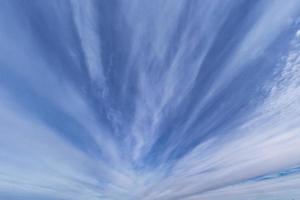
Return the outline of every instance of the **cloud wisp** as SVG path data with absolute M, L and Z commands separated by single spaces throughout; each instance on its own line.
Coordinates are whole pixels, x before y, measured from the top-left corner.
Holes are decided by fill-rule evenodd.
M 168 0 L 164 1 L 124 0 L 101 1 L 93 0 L 80 1 L 74 0 L 33 1 L 3 0 L 0 6 L 0 199 L 21 200 L 191 200 L 255 200 L 296 199 L 300 197 L 300 2 L 296 0 L 274 0 L 250 1 L 208 0 L 198 1 Z

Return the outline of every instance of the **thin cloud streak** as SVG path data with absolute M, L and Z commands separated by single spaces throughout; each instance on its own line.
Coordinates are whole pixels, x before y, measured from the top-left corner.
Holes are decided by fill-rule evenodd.
M 296 0 L 280 1 L 200 1 L 124 1 L 115 0 L 108 2 L 92 0 L 81 2 L 73 0 L 31 1 L 3 0 L 0 5 L 0 199 L 79 200 L 83 199 L 96 200 L 188 200 L 205 199 L 210 200 L 291 199 L 300 197 L 299 157 L 300 147 L 300 41 L 299 32 L 300 2 Z

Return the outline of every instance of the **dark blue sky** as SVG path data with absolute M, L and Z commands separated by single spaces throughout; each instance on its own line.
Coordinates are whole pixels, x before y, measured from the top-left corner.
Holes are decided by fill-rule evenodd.
M 211 200 L 267 200 L 300 198 L 300 134 L 300 1 L 296 0 L 242 0 L 238 1 L 226 0 L 67 0 L 1 0 L 0 5 L 0 199 L 11 200 Z

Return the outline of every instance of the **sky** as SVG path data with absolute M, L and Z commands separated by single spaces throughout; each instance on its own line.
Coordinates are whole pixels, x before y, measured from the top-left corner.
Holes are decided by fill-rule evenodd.
M 7 200 L 256 200 L 300 200 L 300 0 L 292 0 L 119 0 L 0 0 L 0 199 Z

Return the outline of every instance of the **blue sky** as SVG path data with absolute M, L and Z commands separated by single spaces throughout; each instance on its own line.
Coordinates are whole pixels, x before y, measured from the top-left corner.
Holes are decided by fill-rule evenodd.
M 0 5 L 0 199 L 11 200 L 221 200 L 272 200 L 300 198 L 300 0 L 242 0 L 238 1 L 226 0 L 150 0 L 1 0 Z

